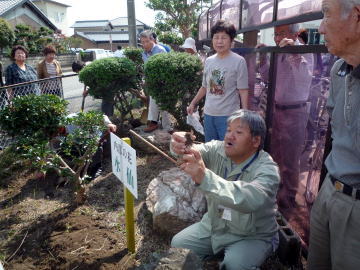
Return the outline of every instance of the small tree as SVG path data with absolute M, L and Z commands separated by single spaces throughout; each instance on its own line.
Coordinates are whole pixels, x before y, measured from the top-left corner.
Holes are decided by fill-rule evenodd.
M 173 115 L 178 122 L 179 128 L 186 128 L 186 108 L 196 94 L 201 84 L 201 78 L 202 64 L 200 59 L 196 56 L 185 53 L 171 52 L 173 53 L 162 54 L 158 54 L 151 57 L 145 65 L 145 78 L 147 90 L 155 99 L 157 103 L 162 109 L 167 111 Z
M 115 106 L 121 114 L 121 122 L 123 122 L 126 116 L 129 114 L 131 115 L 133 95 L 130 93 L 130 89 L 137 89 L 137 75 L 136 66 L 132 60 L 125 58 L 112 57 L 114 58 L 106 58 L 95 61 L 83 68 L 79 75 L 79 80 L 89 87 L 89 94 L 95 98 L 114 100 L 115 97 Z
M 25 47 L 31 52 L 32 52 L 37 49 L 36 48 L 34 42 L 34 34 L 32 30 L 28 25 L 22 24 L 17 24 L 15 27 L 14 34 L 15 32 L 15 40 L 14 44 L 19 45 L 21 45 Z
M 179 36 L 175 33 L 171 32 L 163 32 L 158 35 L 158 37 L 159 41 L 165 44 L 167 44 L 171 46 L 173 50 L 178 51 L 179 51 L 179 46 L 183 44 L 184 40 L 183 38 Z
M 53 31 L 48 28 L 44 27 L 40 27 L 37 31 L 33 31 L 30 27 L 30 26 L 23 24 L 17 24 L 15 27 L 15 44 L 24 46 L 28 49 L 30 53 L 38 53 L 42 51 L 42 50 L 47 44 L 52 43 L 53 39 Z
M 185 39 L 190 36 L 194 27 L 196 27 L 197 22 L 197 18 L 203 6 L 211 2 L 210 0 L 149 0 L 145 5 L 150 8 L 154 10 L 164 12 L 159 14 L 156 16 L 156 20 L 155 27 L 162 31 L 171 31 L 176 28 L 182 34 Z
M 139 97 L 140 92 L 143 87 L 142 83 L 144 74 L 144 63 L 142 57 L 143 50 L 139 48 L 132 47 L 128 47 L 124 49 L 124 56 L 131 60 L 135 65 L 136 67 L 136 89 L 130 89 L 131 92 L 135 95 Z
M 78 48 L 82 46 L 82 42 L 83 42 L 81 38 L 73 36 L 68 38 L 67 37 L 70 48 Z
M 4 19 L 0 18 L 0 54 L 2 53 L 3 49 L 4 48 L 12 46 L 13 43 L 15 39 L 14 33 L 10 27 L 10 25 Z
M 53 35 L 54 33 L 53 31 L 46 27 L 40 27 L 39 30 L 35 31 L 34 32 L 34 41 L 36 48 L 36 52 L 41 52 L 46 46 L 54 41 Z
M 93 112 L 81 113 L 71 118 L 66 118 L 66 106 L 67 102 L 54 95 L 29 95 L 16 98 L 12 100 L 12 104 L 0 111 L 0 128 L 14 139 L 11 146 L 19 157 L 25 160 L 29 160 L 35 168 L 43 172 L 47 172 L 51 169 L 57 171 L 60 176 L 67 177 L 72 183 L 77 195 L 76 200 L 79 204 L 85 200 L 85 189 L 83 185 L 83 172 L 91 158 L 96 151 L 98 142 L 98 133 L 105 130 L 102 114 L 98 112 Z M 75 131 L 67 136 L 65 140 L 61 143 L 61 147 L 56 147 L 54 143 L 55 138 L 58 134 L 59 128 L 65 125 L 72 125 L 78 127 Z

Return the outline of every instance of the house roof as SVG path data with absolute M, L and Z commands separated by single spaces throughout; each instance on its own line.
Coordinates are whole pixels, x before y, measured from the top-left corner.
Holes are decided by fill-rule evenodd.
M 110 38 L 110 32 L 103 31 L 101 32 L 85 32 L 87 33 L 81 32 L 76 32 L 76 35 L 89 40 L 96 43 L 105 43 L 109 42 Z M 129 35 L 127 32 L 113 31 L 112 33 L 111 31 L 111 36 L 112 42 L 128 42 L 129 40 Z
M 127 26 L 128 24 L 128 17 L 120 17 L 116 18 L 112 20 L 111 21 L 111 22 L 114 27 L 117 26 Z M 136 25 L 139 26 L 144 26 L 142 25 L 146 26 L 146 24 L 136 19 Z
M 40 18 L 44 21 L 44 22 L 50 29 L 55 31 L 58 30 L 57 28 L 48 18 L 39 8 L 30 1 L 28 0 L 0 0 L 0 16 L 4 16 L 7 13 L 21 5 L 24 4 L 31 10 Z
M 77 21 L 70 27 L 73 28 L 80 28 L 97 27 L 106 27 L 109 23 L 111 24 L 109 20 L 91 20 L 87 21 Z
M 30 0 L 33 2 L 38 2 L 43 1 L 52 3 L 58 5 L 65 7 L 72 7 L 66 4 L 61 3 L 56 1 L 50 0 Z
M 27 2 L 27 0 L 0 0 L 0 15 L 2 15 L 6 13 L 19 5 L 25 2 Z

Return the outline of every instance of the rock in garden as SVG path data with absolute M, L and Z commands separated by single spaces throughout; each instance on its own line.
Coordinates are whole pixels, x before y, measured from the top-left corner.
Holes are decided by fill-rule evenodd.
M 198 270 L 202 269 L 202 264 L 203 264 L 201 260 L 194 252 L 187 249 L 177 248 L 171 248 L 165 253 L 160 253 L 156 252 L 152 253 L 150 258 L 151 262 L 142 265 L 134 269 L 141 270 L 181 270 L 185 269 Z
M 205 198 L 202 192 L 194 186 L 194 184 L 189 175 L 185 173 L 178 168 L 174 168 L 162 172 L 150 182 L 147 191 L 147 197 L 146 201 L 147 207 L 153 214 L 153 222 L 154 228 L 166 233 L 173 235 L 189 225 L 199 221 L 202 217 L 205 211 Z
M 165 256 L 161 258 L 155 270 L 178 270 L 187 269 L 198 270 L 202 269 L 202 262 L 200 259 L 194 252 L 187 249 L 175 248 L 171 248 Z
M 168 149 L 171 137 L 171 136 L 168 132 L 164 130 L 158 129 L 150 133 L 145 133 L 143 129 L 147 126 L 141 126 L 133 130 L 135 131 L 135 132 L 148 141 L 158 147 L 164 149 Z M 139 149 L 147 153 L 156 153 L 153 149 L 137 138 L 133 136 L 132 135 L 132 140 L 134 145 Z

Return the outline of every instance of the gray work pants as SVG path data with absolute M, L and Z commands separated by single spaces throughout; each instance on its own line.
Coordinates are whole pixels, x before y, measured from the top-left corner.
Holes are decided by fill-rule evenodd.
M 261 240 L 241 240 L 224 247 L 224 258 L 220 269 L 233 270 L 258 270 L 261 265 L 272 252 L 272 243 Z M 173 237 L 171 244 L 172 247 L 192 249 L 201 259 L 214 255 L 212 247 L 212 242 L 211 237 L 199 238 L 198 234 L 200 223 L 196 223 L 181 231 Z
M 360 200 L 356 200 L 350 196 L 337 191 L 331 181 L 328 174 L 323 184 L 316 200 L 312 208 L 310 226 L 310 241 L 308 263 L 308 270 L 356 270 L 360 269 Z

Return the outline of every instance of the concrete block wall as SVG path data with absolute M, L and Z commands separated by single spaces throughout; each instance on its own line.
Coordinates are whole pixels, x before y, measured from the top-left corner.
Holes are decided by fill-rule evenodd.
M 301 259 L 301 241 L 299 235 L 294 231 L 290 225 L 282 215 L 278 211 L 276 218 L 277 222 L 279 226 L 279 246 L 277 252 L 279 258 L 281 262 L 285 265 L 291 266 L 298 265 Z
M 75 54 L 60 54 L 62 55 L 57 55 L 56 58 L 61 64 L 63 71 L 71 70 L 71 65 L 74 61 L 78 60 L 78 56 Z M 44 56 L 29 56 L 26 61 L 27 64 L 30 65 L 36 69 L 37 65 L 40 61 L 44 59 Z M 8 57 L 2 57 L 0 60 L 3 64 L 3 68 L 5 72 L 6 67 L 12 63 L 12 60 Z

